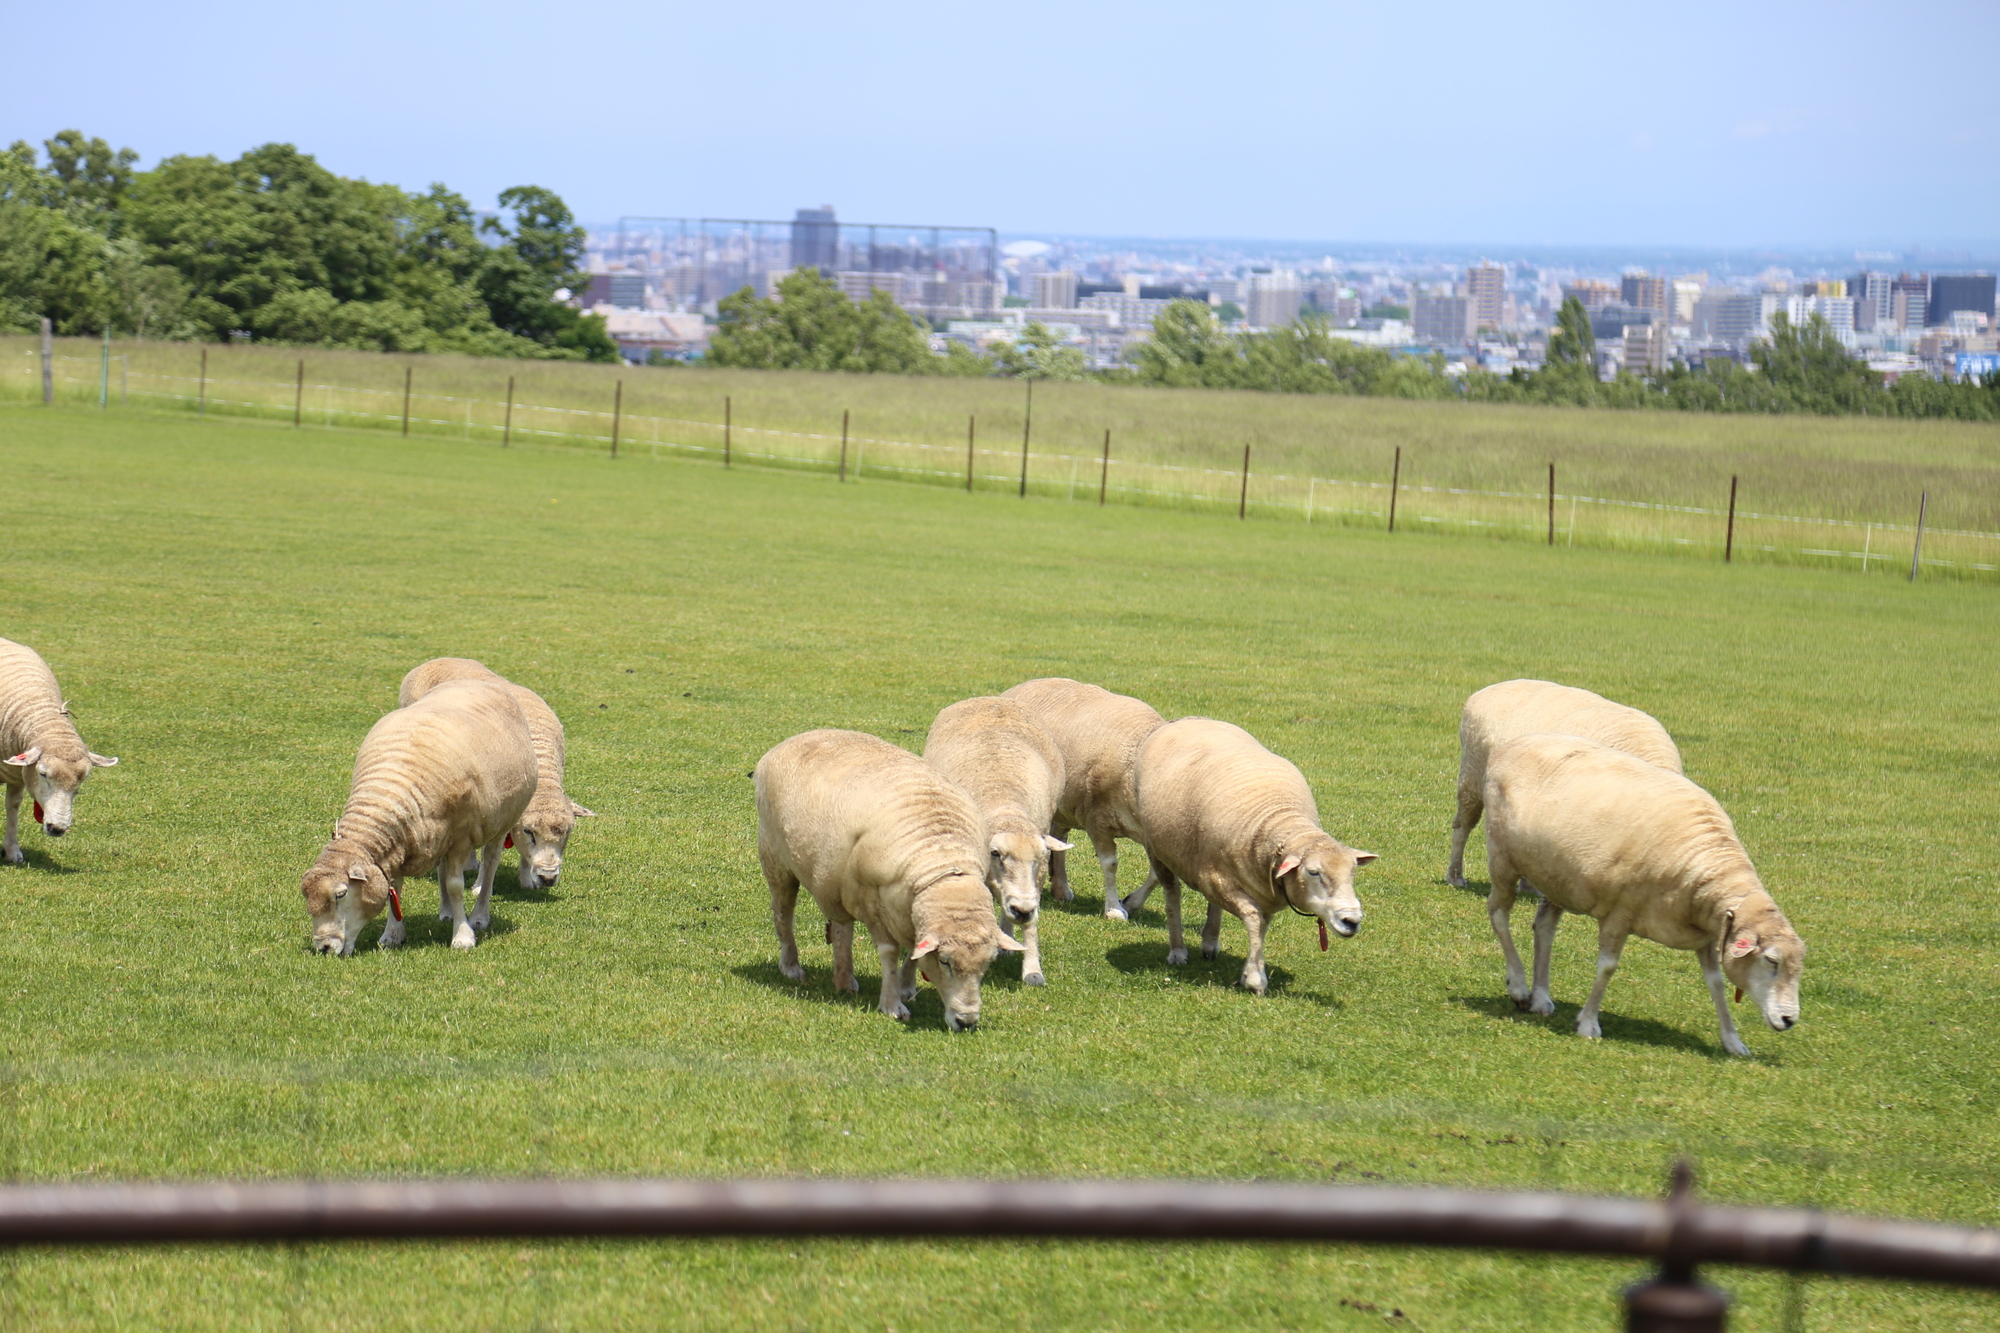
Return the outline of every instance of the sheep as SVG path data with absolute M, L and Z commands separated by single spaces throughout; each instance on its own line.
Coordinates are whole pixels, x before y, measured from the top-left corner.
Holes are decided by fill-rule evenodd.
M 538 780 L 534 797 L 503 845 L 517 848 L 519 886 L 526 890 L 553 888 L 558 882 L 568 839 L 578 819 L 596 814 L 568 797 L 564 790 L 565 740 L 561 721 L 538 693 L 505 679 L 473 659 L 437 657 L 414 668 L 403 679 L 399 692 L 399 706 L 404 708 L 444 681 L 472 679 L 501 683 L 511 690 L 532 735 L 538 766 Z
M 19 811 L 25 791 L 32 802 L 34 818 L 51 838 L 63 837 L 73 824 L 74 796 L 94 768 L 115 766 L 119 759 L 91 752 L 80 739 L 53 673 L 35 649 L 0 638 L 0 748 L 9 758 L 0 764 L 0 781 L 6 785 L 4 859 L 8 865 L 21 865 L 27 860 L 18 842 Z
M 1117 838 L 1124 837 L 1146 845 L 1132 785 L 1133 766 L 1141 745 L 1163 722 L 1161 715 L 1142 701 L 1068 678 L 1043 678 L 1016 685 L 999 696 L 1021 705 L 1054 741 L 1066 764 L 1064 791 L 1048 833 L 1060 841 L 1073 829 L 1084 828 L 1092 842 L 1104 874 L 1104 917 L 1123 921 L 1142 906 L 1156 881 L 1150 875 L 1133 895 L 1121 900 L 1117 890 Z M 1052 892 L 1061 901 L 1072 900 L 1064 852 L 1052 852 L 1049 869 Z
M 1321 829 L 1312 791 L 1299 769 L 1232 724 L 1205 718 L 1185 718 L 1158 728 L 1140 748 L 1135 775 L 1137 803 L 1153 873 L 1163 888 L 1170 943 L 1168 964 L 1186 964 L 1179 889 L 1184 882 L 1210 900 L 1202 938 L 1202 957 L 1216 958 L 1223 910 L 1240 917 L 1250 942 L 1240 982 L 1254 994 L 1265 994 L 1268 982 L 1263 951 L 1268 925 L 1285 908 L 1319 920 L 1321 949 L 1327 948 L 1327 928 L 1347 939 L 1357 933 L 1364 913 L 1353 888 L 1353 871 L 1378 859 L 1373 853 L 1350 849 Z
M 406 939 L 400 892 L 405 877 L 440 869 L 441 897 L 452 924 L 452 948 L 471 949 L 490 921 L 491 888 L 502 841 L 528 806 L 537 786 L 537 758 L 531 734 L 513 693 L 500 683 L 463 679 L 439 685 L 408 706 L 387 714 L 370 730 L 357 755 L 349 799 L 329 841 L 303 879 L 302 890 L 311 917 L 314 949 L 323 954 L 352 955 L 364 927 L 388 906 L 393 916 L 379 939 L 380 948 L 396 947 Z M 483 847 L 476 911 L 469 921 L 464 911 L 464 867 L 476 849 Z
M 1489 755 L 1501 745 L 1520 736 L 1539 733 L 1576 735 L 1624 751 L 1677 774 L 1683 770 L 1680 755 L 1674 741 L 1659 722 L 1646 713 L 1606 699 L 1590 691 L 1539 680 L 1521 679 L 1493 684 L 1470 695 L 1464 706 L 1460 725 L 1461 758 L 1447 882 L 1454 887 L 1465 888 L 1463 868 L 1465 843 L 1482 815 L 1484 781 Z
M 1570 735 L 1534 735 L 1511 740 L 1488 757 L 1484 797 L 1488 818 L 1489 917 L 1506 961 L 1508 995 L 1521 1007 L 1543 1016 L 1555 1012 L 1549 989 L 1550 953 L 1563 912 L 1586 913 L 1598 920 L 1597 982 L 1575 1025 L 1579 1036 L 1598 1038 L 1600 1004 L 1629 934 L 1637 934 L 1676 949 L 1695 951 L 1719 1016 L 1723 1048 L 1735 1055 L 1751 1053 L 1734 1028 L 1724 980 L 1751 994 L 1770 1027 L 1783 1032 L 1799 1021 L 1798 989 L 1805 945 L 1764 888 L 1727 815 L 1713 797 L 1683 776 L 1613 747 Z M 1534 977 L 1531 991 L 1511 936 L 1510 914 L 1519 881 L 1529 883 L 1544 898 L 1534 920 Z
M 797 895 L 802 882 L 828 921 L 836 990 L 858 991 L 852 952 L 854 922 L 866 924 L 881 961 L 880 1012 L 907 1021 L 918 969 L 941 992 L 947 1027 L 956 1033 L 976 1027 L 980 1012 L 980 980 L 998 953 L 1024 947 L 997 929 L 985 878 L 987 832 L 970 796 L 921 759 L 872 735 L 823 728 L 792 737 L 767 751 L 755 767 L 759 859 L 771 896 L 782 974 L 791 981 L 804 980 L 793 926 Z
M 1070 845 L 1047 832 L 1064 789 L 1065 765 L 1054 743 L 1020 705 L 1002 697 L 980 697 L 953 704 L 939 713 L 928 733 L 922 757 L 971 796 L 986 825 L 988 836 L 987 884 L 1002 909 L 1002 932 L 1011 936 L 1013 922 L 1022 924 L 1022 981 L 1029 986 L 1045 985 L 1039 950 L 1040 885 L 1051 854 L 1069 850 Z

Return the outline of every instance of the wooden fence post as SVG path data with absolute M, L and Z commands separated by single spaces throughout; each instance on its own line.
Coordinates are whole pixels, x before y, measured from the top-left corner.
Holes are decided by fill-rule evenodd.
M 731 396 L 725 394 L 725 438 L 724 463 L 727 470 L 731 465 L 732 441 L 732 405 Z
M 1400 472 L 1400 446 L 1396 446 L 1392 468 L 1392 483 L 1388 524 L 1388 531 L 1393 534 L 1395 525 Z
M 402 436 L 407 437 L 409 433 L 411 394 L 413 374 L 413 365 L 406 364 L 406 377 L 405 390 L 403 398 L 402 425 Z
M 1728 512 L 1725 546 L 1725 564 L 1730 563 L 1733 558 L 1733 531 L 1737 500 L 1738 478 L 1732 474 Z
M 974 490 L 975 447 L 976 435 L 976 414 L 969 414 L 968 419 L 966 487 L 969 494 Z
M 1105 432 L 1101 465 L 1100 486 L 1100 507 L 1105 506 L 1108 483 L 1108 467 L 1110 451 L 1111 431 L 1108 427 Z
M 1914 543 L 1910 579 L 1913 584 L 1917 580 L 1919 569 L 1922 539 L 1927 513 L 1927 491 L 1923 491 L 1920 498 L 1920 507 Z
M 1025 499 L 1029 459 L 1029 448 L 1032 414 L 1032 393 L 1034 381 L 1030 378 L 1027 382 L 1026 404 L 1024 418 L 1022 457 L 1019 496 Z
M 614 406 L 614 417 L 611 434 L 611 458 L 616 459 L 618 455 L 618 448 L 620 428 L 622 416 L 622 379 L 615 381 Z
M 44 406 L 52 406 L 53 392 L 52 361 L 53 357 L 52 334 L 52 320 L 48 317 L 41 317 L 40 322 L 41 343 L 40 344 L 42 395 Z
M 208 349 L 204 343 L 200 350 L 200 364 L 198 398 L 198 414 L 205 415 L 206 393 L 206 372 L 208 357 Z
M 1554 547 L 1555 477 L 1555 466 L 1552 460 L 1548 467 L 1548 490 L 1547 543 L 1550 547 Z
M 1246 516 L 1247 510 L 1247 482 L 1250 458 L 1251 446 L 1246 443 L 1244 449 L 1239 498 L 1239 520 L 1243 520 Z
M 505 412 L 503 423 L 503 447 L 509 447 L 511 440 L 511 418 L 515 392 L 515 377 L 510 376 L 508 382 Z
M 849 430 L 849 410 L 843 409 L 843 415 L 838 479 L 842 484 L 845 480 Z
M 298 360 L 295 395 L 295 405 L 294 425 L 297 429 L 302 426 L 302 411 L 304 372 L 304 363 L 302 358 Z

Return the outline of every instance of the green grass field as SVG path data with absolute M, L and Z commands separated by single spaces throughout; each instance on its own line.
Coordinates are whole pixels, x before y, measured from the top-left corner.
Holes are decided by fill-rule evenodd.
M 1708 1197 L 2000 1225 L 1996 738 L 1995 590 L 1653 556 L 1070 504 L 811 475 L 266 425 L 0 406 L 9 548 L 0 634 L 36 645 L 59 675 L 86 741 L 123 762 L 91 779 L 69 838 L 24 834 L 30 864 L 0 872 L 0 992 L 6 996 L 0 1148 L 14 1180 L 473 1174 L 1176 1176 L 1657 1192 L 1676 1151 L 1696 1157 Z M 981 1030 L 952 1037 L 927 989 L 905 1027 L 830 989 L 827 947 L 807 947 L 807 986 L 778 977 L 746 771 L 769 744 L 810 726 L 849 725 L 916 748 L 941 705 L 1040 675 L 1069 674 L 1245 726 L 1305 769 L 1333 833 L 1383 857 L 1359 879 L 1368 925 L 1324 955 L 1302 922 L 1273 930 L 1269 998 L 1236 990 L 1244 936 L 1230 921 L 1220 960 L 1169 970 L 1158 896 L 1132 925 L 1101 921 L 1095 869 L 1081 858 L 1078 902 L 1046 913 L 1047 989 L 1020 989 L 1012 962 L 989 978 Z M 1632 1264 L 1364 1248 L 775 1242 L 358 1246 L 0 1255 L 0 1327 L 39 1329 L 879 1329 L 884 1327 L 1607 1329 Z M 1558 944 L 1554 1019 L 1513 1011 L 1478 896 L 1443 885 L 1459 704 L 1478 685 L 1527 674 L 1583 684 L 1654 712 L 1679 738 L 1691 774 L 1727 805 L 1769 886 L 1810 944 L 1799 1031 L 1746 1030 L 1755 1060 L 1723 1057 L 1693 960 L 1639 941 L 1628 951 L 1594 1044 L 1568 1030 L 1591 975 L 1592 931 L 1571 921 Z M 542 691 L 569 726 L 569 791 L 592 809 L 556 891 L 523 895 L 503 871 L 493 933 L 469 956 L 446 948 L 429 888 L 411 891 L 411 946 L 337 961 L 310 955 L 298 882 L 341 807 L 354 750 L 413 663 L 468 654 Z M 1740 1328 L 1974 1330 L 2000 1323 L 2000 1300 L 1973 1292 L 1726 1272 Z

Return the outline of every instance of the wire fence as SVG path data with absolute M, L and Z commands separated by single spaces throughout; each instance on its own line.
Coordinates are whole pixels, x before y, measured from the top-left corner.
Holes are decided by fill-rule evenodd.
M 749 424 L 733 403 L 707 419 L 624 410 L 622 387 L 601 408 L 548 404 L 508 397 L 437 393 L 406 367 L 403 385 L 374 387 L 307 379 L 303 359 L 290 381 L 208 373 L 206 353 L 196 375 L 139 366 L 108 352 L 100 358 L 58 354 L 51 359 L 49 383 L 57 401 L 249 417 L 301 425 L 379 429 L 492 444 L 530 443 L 658 458 L 676 457 L 831 473 L 847 481 L 882 479 L 1098 503 L 1173 508 L 1324 525 L 1430 531 L 1560 546 L 1665 551 L 1710 558 L 1807 565 L 1958 580 L 2000 581 L 2000 532 L 1927 524 L 1924 497 L 1909 496 L 1909 523 L 1849 519 L 1757 509 L 1748 495 L 1702 505 L 1564 491 L 1555 468 L 1543 490 L 1439 486 L 1404 477 L 1399 454 L 1376 478 L 1339 477 L 1260 469 L 1247 446 L 1240 466 L 1219 468 L 1146 456 L 1144 442 L 1106 440 L 1097 454 L 1036 449 L 1030 426 L 1019 443 L 981 439 L 971 422 L 962 442 L 903 439 L 851 429 L 801 430 Z M 37 391 L 38 354 L 31 350 L 0 387 L 10 398 Z

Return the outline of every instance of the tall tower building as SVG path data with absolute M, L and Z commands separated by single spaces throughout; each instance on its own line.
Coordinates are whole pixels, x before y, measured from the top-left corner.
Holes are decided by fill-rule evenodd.
M 1250 275 L 1246 321 L 1253 328 L 1282 328 L 1296 322 L 1304 297 L 1304 290 L 1296 273 L 1279 270 L 1254 272 Z
M 809 267 L 831 272 L 838 268 L 839 230 L 833 206 L 829 204 L 819 209 L 798 208 L 791 229 L 790 255 L 792 268 Z
M 1032 305 L 1038 308 L 1053 309 L 1076 308 L 1078 298 L 1077 275 L 1071 269 L 1033 274 L 1032 287 Z
M 1498 329 L 1502 326 L 1506 299 L 1505 286 L 1505 268 L 1491 263 L 1483 263 L 1466 270 L 1466 294 L 1473 304 L 1475 311 L 1476 327 L 1483 329 Z
M 1620 297 L 1623 304 L 1632 308 L 1652 311 L 1665 317 L 1669 312 L 1667 280 L 1663 277 L 1640 273 L 1624 275 L 1621 281 Z

